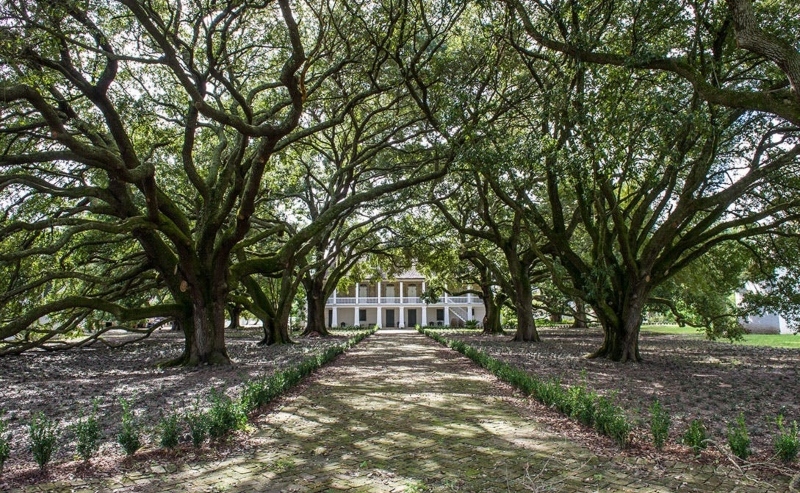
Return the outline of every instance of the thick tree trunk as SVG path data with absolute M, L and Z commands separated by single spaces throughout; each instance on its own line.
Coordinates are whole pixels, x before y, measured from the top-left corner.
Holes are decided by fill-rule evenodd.
M 174 366 L 223 365 L 230 365 L 231 361 L 226 349 L 224 332 L 226 304 L 224 299 L 207 303 L 200 296 L 197 300 L 193 295 L 193 306 L 190 314 L 183 318 L 175 320 L 184 330 L 184 350 L 181 356 L 162 365 L 167 367 Z
M 289 331 L 288 318 L 285 322 L 275 318 L 269 317 L 267 319 L 262 321 L 263 338 L 256 344 L 260 346 L 265 345 L 293 344 Z
M 539 342 L 540 338 L 536 329 L 533 313 L 532 305 L 519 305 L 515 302 L 515 306 L 517 313 L 517 329 L 514 337 L 511 341 L 522 342 Z
M 560 313 L 551 313 L 550 316 L 550 322 L 555 323 L 561 323 L 562 321 L 562 314 Z
M 239 329 L 243 327 L 240 324 L 240 318 L 242 310 L 241 306 L 235 303 L 233 303 L 228 305 L 228 311 L 230 318 L 230 323 L 228 327 L 230 329 Z
M 270 319 L 264 326 L 264 339 L 257 344 L 262 345 L 268 345 L 289 344 L 293 343 L 289 334 L 288 328 L 288 324 L 280 322 L 274 319 Z
M 483 321 L 483 333 L 488 334 L 504 334 L 501 321 L 501 312 L 503 296 L 502 294 L 494 295 L 489 287 L 489 289 L 482 289 L 483 293 L 483 301 L 486 313 L 486 315 Z
M 231 363 L 230 358 L 226 350 L 224 329 L 225 323 L 226 302 L 224 298 L 206 302 L 202 300 L 195 300 L 193 314 L 193 336 L 187 363 L 188 367 L 201 364 L 220 365 L 227 365 Z
M 517 273 L 512 273 L 512 280 L 514 287 L 513 299 L 517 317 L 517 329 L 514 337 L 511 341 L 524 342 L 539 342 L 540 338 L 535 326 L 535 321 L 533 311 L 533 296 L 530 281 L 527 276 L 527 269 L 519 269 Z
M 604 339 L 600 348 L 589 356 L 589 358 L 606 358 L 616 362 L 642 362 L 639 350 L 639 335 L 643 317 L 642 312 L 646 298 L 649 292 L 646 285 L 632 287 L 623 299 L 621 305 L 613 317 L 603 314 L 602 310 L 596 308 L 604 333 Z
M 275 316 L 270 318 L 263 324 L 264 332 L 264 338 L 257 344 L 262 345 L 293 344 L 289 332 L 289 319 L 291 311 L 291 302 L 284 302 L 278 307 L 278 311 Z
M 589 358 L 606 358 L 616 362 L 641 362 L 641 357 L 639 351 L 638 341 L 641 322 L 641 318 L 633 317 L 617 325 L 607 323 L 601 319 L 604 333 L 604 339 L 600 348 L 589 356 Z
M 325 305 L 326 301 L 324 293 L 324 286 L 315 281 L 305 283 L 306 291 L 306 297 L 308 310 L 307 319 L 307 324 L 301 336 L 308 336 L 315 333 L 323 337 L 331 335 L 326 327 L 325 312 Z
M 581 298 L 576 298 L 574 302 L 575 302 L 575 308 L 574 321 L 572 325 L 573 328 L 586 328 L 588 327 L 585 302 Z

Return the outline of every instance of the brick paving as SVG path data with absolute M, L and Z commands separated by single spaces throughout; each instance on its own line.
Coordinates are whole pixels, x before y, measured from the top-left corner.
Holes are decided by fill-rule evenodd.
M 674 492 L 771 492 L 791 490 L 785 477 L 770 484 L 746 477 L 731 469 L 686 463 L 653 463 L 644 458 L 630 459 L 600 457 L 520 413 L 510 392 L 462 356 L 412 331 L 381 330 L 311 377 L 301 391 L 285 398 L 269 413 L 256 420 L 251 438 L 257 445 L 217 461 L 175 464 L 154 462 L 145 470 L 131 471 L 119 476 L 66 483 L 45 483 L 26 488 L 24 492 L 182 492 L 428 492 L 466 491 L 471 492 Z

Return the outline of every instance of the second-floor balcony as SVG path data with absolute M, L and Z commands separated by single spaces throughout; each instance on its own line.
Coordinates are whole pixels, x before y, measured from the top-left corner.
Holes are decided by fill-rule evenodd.
M 335 305 L 339 306 L 346 305 L 417 305 L 424 303 L 420 297 L 414 296 L 405 296 L 401 298 L 396 296 L 366 297 L 338 296 L 335 299 L 332 297 L 328 299 L 327 305 Z M 476 296 L 467 295 L 469 296 L 452 296 L 440 298 L 437 303 L 430 303 L 431 306 L 439 305 L 464 304 L 480 303 L 480 299 Z

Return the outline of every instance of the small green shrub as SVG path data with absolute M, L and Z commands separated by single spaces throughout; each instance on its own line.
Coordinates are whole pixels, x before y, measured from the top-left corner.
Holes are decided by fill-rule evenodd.
M 658 400 L 655 400 L 650 408 L 650 429 L 654 446 L 659 450 L 661 450 L 668 439 L 671 422 L 669 414 L 663 407 Z
M 213 439 L 219 439 L 225 436 L 230 432 L 235 430 L 242 429 L 246 423 L 247 417 L 238 404 L 233 401 L 225 394 L 212 389 L 211 396 L 212 405 L 207 413 L 208 419 L 208 434 Z
M 729 445 L 733 453 L 738 457 L 743 460 L 750 456 L 751 452 L 750 446 L 751 442 L 745 422 L 743 413 L 740 414 L 735 423 L 729 423 L 727 436 Z
M 56 447 L 59 434 L 59 427 L 58 423 L 47 418 L 41 411 L 34 416 L 29 424 L 29 433 L 31 444 L 31 449 L 35 462 L 39 465 L 40 469 L 44 470 L 49 462 Z
M 787 430 L 783 422 L 783 415 L 779 415 L 776 421 L 778 428 L 778 434 L 776 435 L 774 445 L 776 454 L 782 461 L 787 463 L 793 461 L 797 456 L 800 449 L 800 440 L 798 437 L 798 429 L 797 422 L 793 420 L 791 427 Z
M 98 401 L 94 400 L 92 407 L 92 411 L 88 417 L 81 416 L 73 426 L 77 438 L 76 451 L 83 461 L 88 461 L 92 458 L 99 448 L 102 435 L 99 423 L 97 419 Z
M 594 423 L 596 411 L 596 403 L 599 398 L 595 392 L 587 391 L 585 384 L 570 387 L 567 392 L 567 403 L 565 407 L 569 409 L 569 413 L 564 412 L 581 423 L 591 427 Z
M 701 420 L 695 419 L 690 424 L 683 436 L 683 443 L 691 448 L 695 455 L 699 455 L 701 450 L 707 448 L 707 438 L 708 440 L 706 429 Z
M 543 382 L 538 386 L 536 394 L 537 398 L 544 404 L 547 406 L 557 406 L 566 399 L 566 394 L 560 383 L 560 379 L 554 377 L 553 379 Z
M 179 444 L 180 430 L 179 416 L 176 414 L 170 414 L 162 417 L 158 425 L 159 437 L 159 444 L 161 447 L 170 449 L 174 448 Z
M 253 380 L 246 383 L 242 392 L 240 399 L 240 404 L 243 411 L 248 414 L 265 405 L 271 398 L 267 381 L 267 379 L 261 379 Z
M 209 424 L 207 414 L 206 414 L 199 410 L 199 406 L 195 404 L 194 411 L 186 414 L 185 416 L 185 420 L 189 430 L 192 443 L 195 448 L 201 447 L 207 436 Z
M 10 454 L 11 447 L 10 445 L 11 437 L 10 433 L 7 433 L 8 426 L 3 416 L 5 411 L 0 410 L 0 473 L 2 473 L 5 461 L 9 458 Z
M 595 427 L 598 431 L 612 438 L 623 448 L 627 446 L 629 442 L 629 438 L 632 427 L 621 408 L 613 404 L 611 400 L 604 396 L 600 396 L 596 402 L 596 408 L 594 417 Z
M 120 404 L 122 408 L 121 429 L 116 439 L 128 456 L 132 455 L 141 448 L 142 444 L 141 439 L 141 427 L 137 421 L 130 406 L 130 402 L 125 399 L 120 399 Z

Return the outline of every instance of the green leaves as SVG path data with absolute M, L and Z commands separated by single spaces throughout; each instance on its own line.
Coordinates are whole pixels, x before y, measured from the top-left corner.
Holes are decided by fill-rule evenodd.
M 599 395 L 595 392 L 587 390 L 583 384 L 564 388 L 558 378 L 544 381 L 521 369 L 512 366 L 460 341 L 448 338 L 434 331 L 420 328 L 420 332 L 442 344 L 447 346 L 463 354 L 491 372 L 502 380 L 511 384 L 540 401 L 548 407 L 552 407 L 588 426 L 593 426 L 597 431 L 614 439 L 620 447 L 625 448 L 629 444 L 632 425 L 624 410 L 612 402 L 611 398 Z
M 59 436 L 59 426 L 58 422 L 50 419 L 40 412 L 34 415 L 29 424 L 30 449 L 36 462 L 43 471 L 51 459 L 56 449 Z

